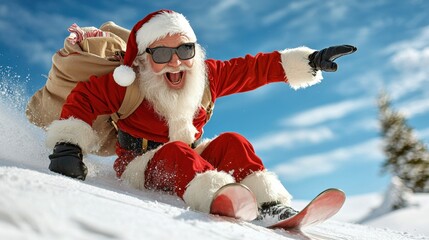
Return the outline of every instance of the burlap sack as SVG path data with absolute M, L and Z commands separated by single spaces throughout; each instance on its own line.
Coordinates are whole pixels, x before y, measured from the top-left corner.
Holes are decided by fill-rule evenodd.
M 100 27 L 99 29 L 110 33 L 110 37 L 90 37 L 77 44 L 73 45 L 69 41 L 65 40 L 63 48 L 53 55 L 52 60 L 52 67 L 49 73 L 47 81 L 44 87 L 37 91 L 31 98 L 27 106 L 26 115 L 30 122 L 40 127 L 45 128 L 53 121 L 59 119 L 63 103 L 76 84 L 81 81 L 87 81 L 91 75 L 101 76 L 110 72 L 120 65 L 120 61 L 114 56 L 118 52 L 126 50 L 126 44 L 130 31 L 117 25 L 112 22 L 108 22 Z M 103 115 L 98 117 L 93 124 L 93 129 L 99 134 L 101 149 L 94 154 L 104 156 L 113 155 L 116 138 L 116 132 L 109 121 L 110 115 Z

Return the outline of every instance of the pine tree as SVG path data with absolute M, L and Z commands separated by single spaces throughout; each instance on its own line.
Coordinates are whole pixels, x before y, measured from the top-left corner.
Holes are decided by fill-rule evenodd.
M 425 145 L 415 137 L 413 130 L 407 123 L 405 117 L 399 112 L 392 110 L 390 100 L 386 93 L 382 93 L 379 98 L 378 102 L 380 114 L 381 134 L 384 140 L 384 151 L 387 158 L 383 165 L 383 172 L 387 171 L 400 178 L 404 183 L 404 184 L 415 192 L 429 192 L 429 153 Z

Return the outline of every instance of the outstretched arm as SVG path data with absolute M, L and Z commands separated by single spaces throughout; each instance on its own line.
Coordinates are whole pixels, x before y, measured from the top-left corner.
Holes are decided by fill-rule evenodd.
M 260 53 L 254 56 L 247 55 L 243 58 L 235 58 L 227 61 L 211 60 L 206 60 L 212 92 L 215 98 L 240 92 L 250 91 L 269 83 L 286 81 L 294 89 L 304 88 L 318 83 L 323 79 L 321 71 L 336 71 L 338 65 L 333 61 L 338 58 L 356 51 L 356 47 L 349 45 L 340 45 L 326 48 L 318 51 L 305 47 L 301 47 L 272 52 L 273 53 Z

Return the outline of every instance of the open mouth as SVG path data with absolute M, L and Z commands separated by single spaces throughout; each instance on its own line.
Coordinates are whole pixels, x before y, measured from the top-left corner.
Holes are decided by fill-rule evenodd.
M 166 79 L 170 86 L 174 88 L 180 88 L 183 86 L 185 73 L 184 71 L 180 71 L 178 72 L 168 72 L 164 74 L 165 79 Z

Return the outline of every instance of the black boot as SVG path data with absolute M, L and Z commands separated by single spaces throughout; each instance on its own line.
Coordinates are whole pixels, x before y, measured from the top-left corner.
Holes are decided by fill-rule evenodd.
M 297 214 L 299 212 L 288 206 L 279 202 L 270 202 L 262 203 L 259 209 L 259 214 L 256 220 L 259 221 L 269 222 L 274 223 L 288 218 L 292 216 Z

